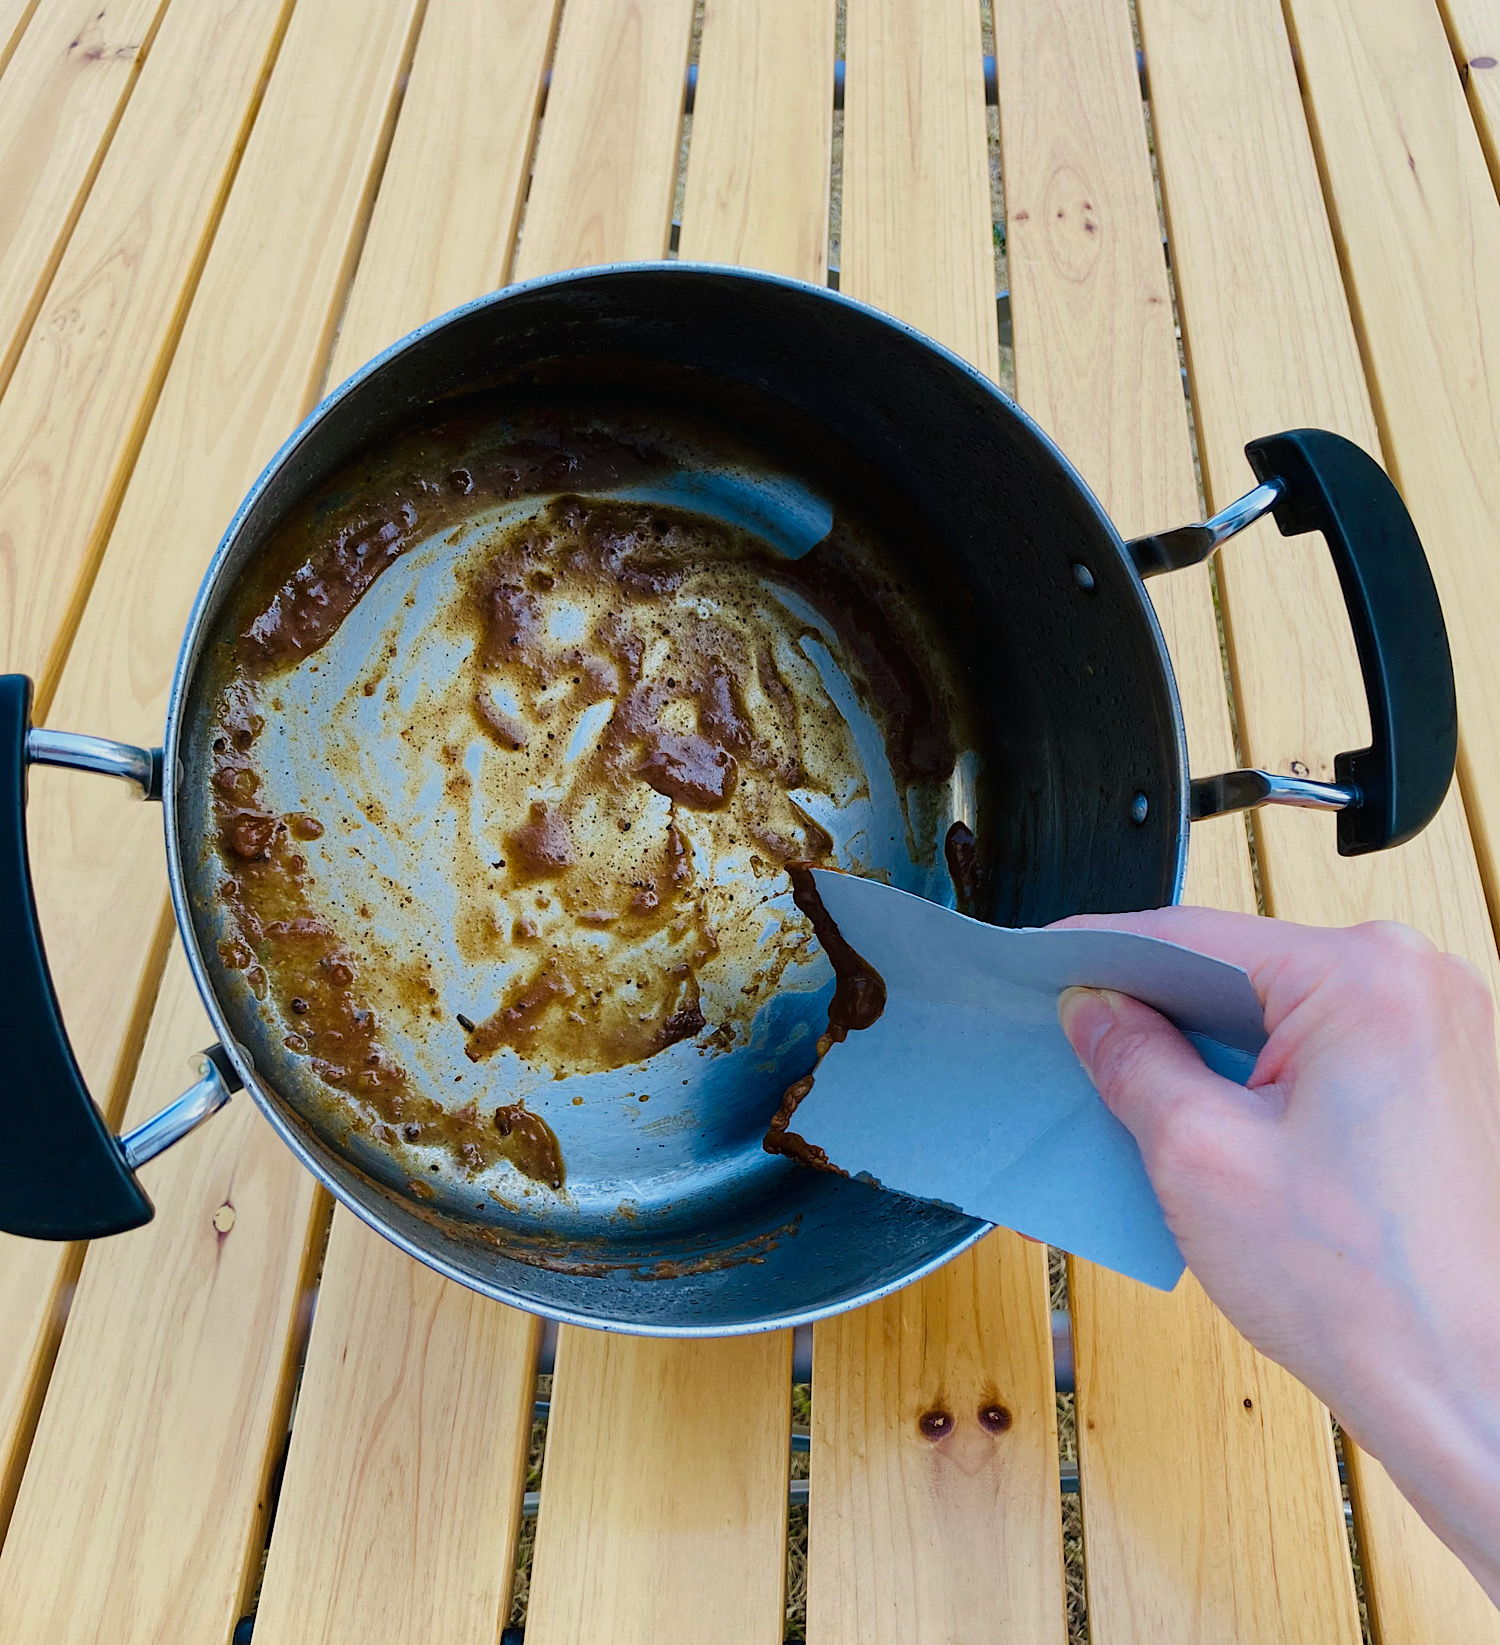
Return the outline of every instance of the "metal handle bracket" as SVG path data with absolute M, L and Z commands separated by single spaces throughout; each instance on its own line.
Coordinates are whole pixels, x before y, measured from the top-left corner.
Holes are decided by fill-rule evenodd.
M 1360 802 L 1358 787 L 1326 783 L 1258 769 L 1239 769 L 1211 777 L 1193 780 L 1190 789 L 1190 816 L 1193 821 L 1270 804 L 1287 805 L 1311 809 L 1341 811 Z
M 242 1082 L 222 1048 L 216 1045 L 202 1052 L 197 1060 L 201 1078 L 181 1096 L 141 1124 L 117 1138 L 127 1165 L 132 1172 L 176 1143 L 230 1101 L 232 1094 L 242 1088 Z
M 1283 495 L 1285 489 L 1281 479 L 1271 477 L 1206 521 L 1131 540 L 1125 545 L 1137 570 L 1142 577 L 1183 569 L 1204 562 L 1226 540 L 1271 511 Z
M 116 777 L 130 784 L 139 798 L 160 800 L 162 796 L 163 751 L 159 748 L 144 748 L 86 734 L 33 727 L 29 729 L 26 741 L 27 763 L 73 768 Z

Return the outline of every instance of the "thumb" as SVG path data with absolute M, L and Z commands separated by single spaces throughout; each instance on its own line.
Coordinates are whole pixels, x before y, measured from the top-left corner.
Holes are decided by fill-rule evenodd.
M 1226 1119 L 1240 1119 L 1240 1103 L 1232 1100 L 1238 1088 L 1210 1070 L 1181 1032 L 1152 1008 L 1114 991 L 1075 987 L 1063 991 L 1058 1002 L 1059 1021 L 1066 1037 L 1108 1107 L 1133 1134 L 1148 1160 L 1175 1114 L 1186 1106 L 1205 1118 L 1216 1111 Z

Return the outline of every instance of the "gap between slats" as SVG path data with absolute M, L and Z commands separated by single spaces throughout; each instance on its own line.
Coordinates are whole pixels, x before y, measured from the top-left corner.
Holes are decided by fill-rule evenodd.
M 132 61 L 128 79 L 100 133 L 90 162 L 78 179 L 71 202 L 57 222 L 52 244 L 44 261 L 38 267 L 33 287 L 15 318 L 10 336 L 0 348 L 0 395 L 3 395 L 81 214 L 89 198 L 116 131 L 134 93 L 164 17 L 170 0 L 160 0 Z M 4 68 L 0 66 L 0 99 L 11 97 L 21 101 L 24 87 L 3 81 Z M 27 66 L 23 55 L 18 74 Z M 15 37 L 16 48 L 20 46 L 20 30 Z M 4 323 L 12 325 L 11 317 L 7 315 Z
M 38 5 L 40 0 L 10 0 L 0 11 L 0 77 L 2 77 Z
M 285 0 L 265 59 L 262 73 L 250 98 L 193 257 L 180 286 L 152 366 L 121 444 L 117 465 L 96 520 L 55 639 L 37 678 L 33 720 L 44 722 L 116 520 L 184 326 L 288 28 L 296 0 Z
M 146 952 L 137 991 L 135 1016 L 115 1060 L 113 1097 L 103 1103 L 113 1126 L 118 1124 L 119 1113 L 133 1077 L 164 961 L 175 932 L 169 907 L 163 900 L 155 936 Z M 291 6 L 287 4 L 279 11 L 260 74 L 239 129 L 232 162 L 222 177 L 207 229 L 203 232 L 189 283 L 180 298 L 171 329 L 173 348 L 185 318 L 188 299 L 202 272 L 221 221 L 226 202 L 290 20 Z M 53 1341 L 43 1359 L 50 1365 L 58 1344 Z M 11 1478 L 18 1483 L 23 1471 L 19 1457 Z M 35 1390 L 34 1408 L 40 1408 L 44 1387 Z M 53 1310 L 60 1337 L 63 1308 Z M 408 57 L 417 36 L 413 28 L 407 41 Z M 326 1203 L 319 1214 L 326 1221 Z M 389 142 L 389 121 L 384 138 Z
M 1143 44 L 1136 0 L 1127 0 L 1141 81 L 1142 114 L 1150 152 L 1153 183 L 1176 337 L 1201 518 L 1212 513 L 1205 486 L 1205 470 L 1176 273 L 1172 266 L 1170 230 L 1163 197 L 1150 90 L 1149 67 Z M 1253 763 L 1246 748 L 1227 637 L 1218 555 L 1208 562 L 1225 695 L 1228 707 L 1236 760 L 1242 767 Z M 1343 1517 L 1357 1603 L 1362 1645 L 1372 1645 L 1361 1558 L 1342 1447 L 1342 1433 L 1330 1417 L 1335 1446 Z M 1265 916 L 1268 911 L 1255 811 L 1242 812 L 1258 914 Z

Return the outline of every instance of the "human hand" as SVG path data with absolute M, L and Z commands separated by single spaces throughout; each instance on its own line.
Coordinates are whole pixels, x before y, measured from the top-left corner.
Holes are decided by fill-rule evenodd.
M 1058 1004 L 1063 1029 L 1109 1107 L 1132 1132 L 1184 1258 L 1209 1295 L 1248 1339 L 1318 1393 L 1500 1604 L 1500 1083 L 1490 991 L 1477 972 L 1406 927 L 1385 923 L 1335 931 L 1189 907 L 1131 915 L 1077 917 L 1063 926 L 1130 930 L 1177 943 L 1244 968 L 1261 1000 L 1269 1037 L 1246 1089 L 1210 1072 L 1185 1038 L 1152 1009 L 1107 991 L 1068 989 Z

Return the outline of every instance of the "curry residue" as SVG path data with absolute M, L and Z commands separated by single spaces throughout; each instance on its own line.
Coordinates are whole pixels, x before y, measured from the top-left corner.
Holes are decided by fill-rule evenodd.
M 626 1067 L 690 1038 L 708 1055 L 729 1048 L 817 933 L 839 977 L 825 1042 L 876 1019 L 885 999 L 882 980 L 839 942 L 804 866 L 792 870 L 801 919 L 774 904 L 781 867 L 830 862 L 835 842 L 813 814 L 870 794 L 859 749 L 813 658 L 828 647 L 878 724 L 900 793 L 943 784 L 955 761 L 954 696 L 901 583 L 873 566 L 844 521 L 802 558 L 786 559 L 746 532 L 680 509 L 581 494 L 636 483 L 664 466 L 650 442 L 556 427 L 502 440 L 472 425 L 397 441 L 396 455 L 341 475 L 285 525 L 232 612 L 228 666 L 216 702 L 211 783 L 223 871 L 220 894 L 235 932 L 220 951 L 280 1017 L 286 1046 L 344 1101 L 349 1122 L 392 1151 L 435 1147 L 467 1177 L 506 1159 L 534 1182 L 561 1189 L 563 1154 L 546 1120 L 523 1104 L 432 1090 L 393 1054 L 385 1023 L 399 1020 L 407 1037 L 457 1035 L 474 1078 L 504 1050 L 554 1077 Z M 449 672 L 403 674 L 413 633 L 391 618 L 349 687 L 317 696 L 343 626 L 380 580 L 415 551 L 425 555 L 420 642 L 443 643 L 460 660 Z M 314 795 L 270 805 L 262 738 L 293 678 L 316 707 L 322 757 L 360 815 L 340 816 Z M 425 934 L 415 886 L 440 815 L 452 822 L 439 872 L 460 894 L 455 927 Z M 785 1127 L 806 1077 L 790 1089 L 766 1147 L 832 1167 Z M 371 904 L 399 912 L 413 934 L 400 955 L 374 943 Z M 371 712 L 390 730 L 379 788 L 364 775 Z M 385 862 L 414 864 L 410 887 L 356 846 L 362 828 L 377 830 Z M 464 979 L 499 967 L 505 980 L 485 999 L 447 997 Z M 485 511 L 541 494 L 539 501 L 465 537 Z M 433 962 L 443 941 L 453 945 L 460 971 Z
M 816 1057 L 819 1063 L 833 1044 L 843 1041 L 849 1032 L 869 1028 L 883 1013 L 887 998 L 886 984 L 878 971 L 848 943 L 824 905 L 812 873 L 813 864 L 803 862 L 786 865 L 794 900 L 809 921 L 835 972 L 835 991 L 829 1002 L 826 1032 L 817 1040 Z M 762 1145 L 767 1153 L 781 1154 L 820 1170 L 847 1176 L 847 1172 L 830 1161 L 824 1149 L 789 1129 L 790 1121 L 815 1084 L 815 1068 L 788 1086 L 769 1125 Z

